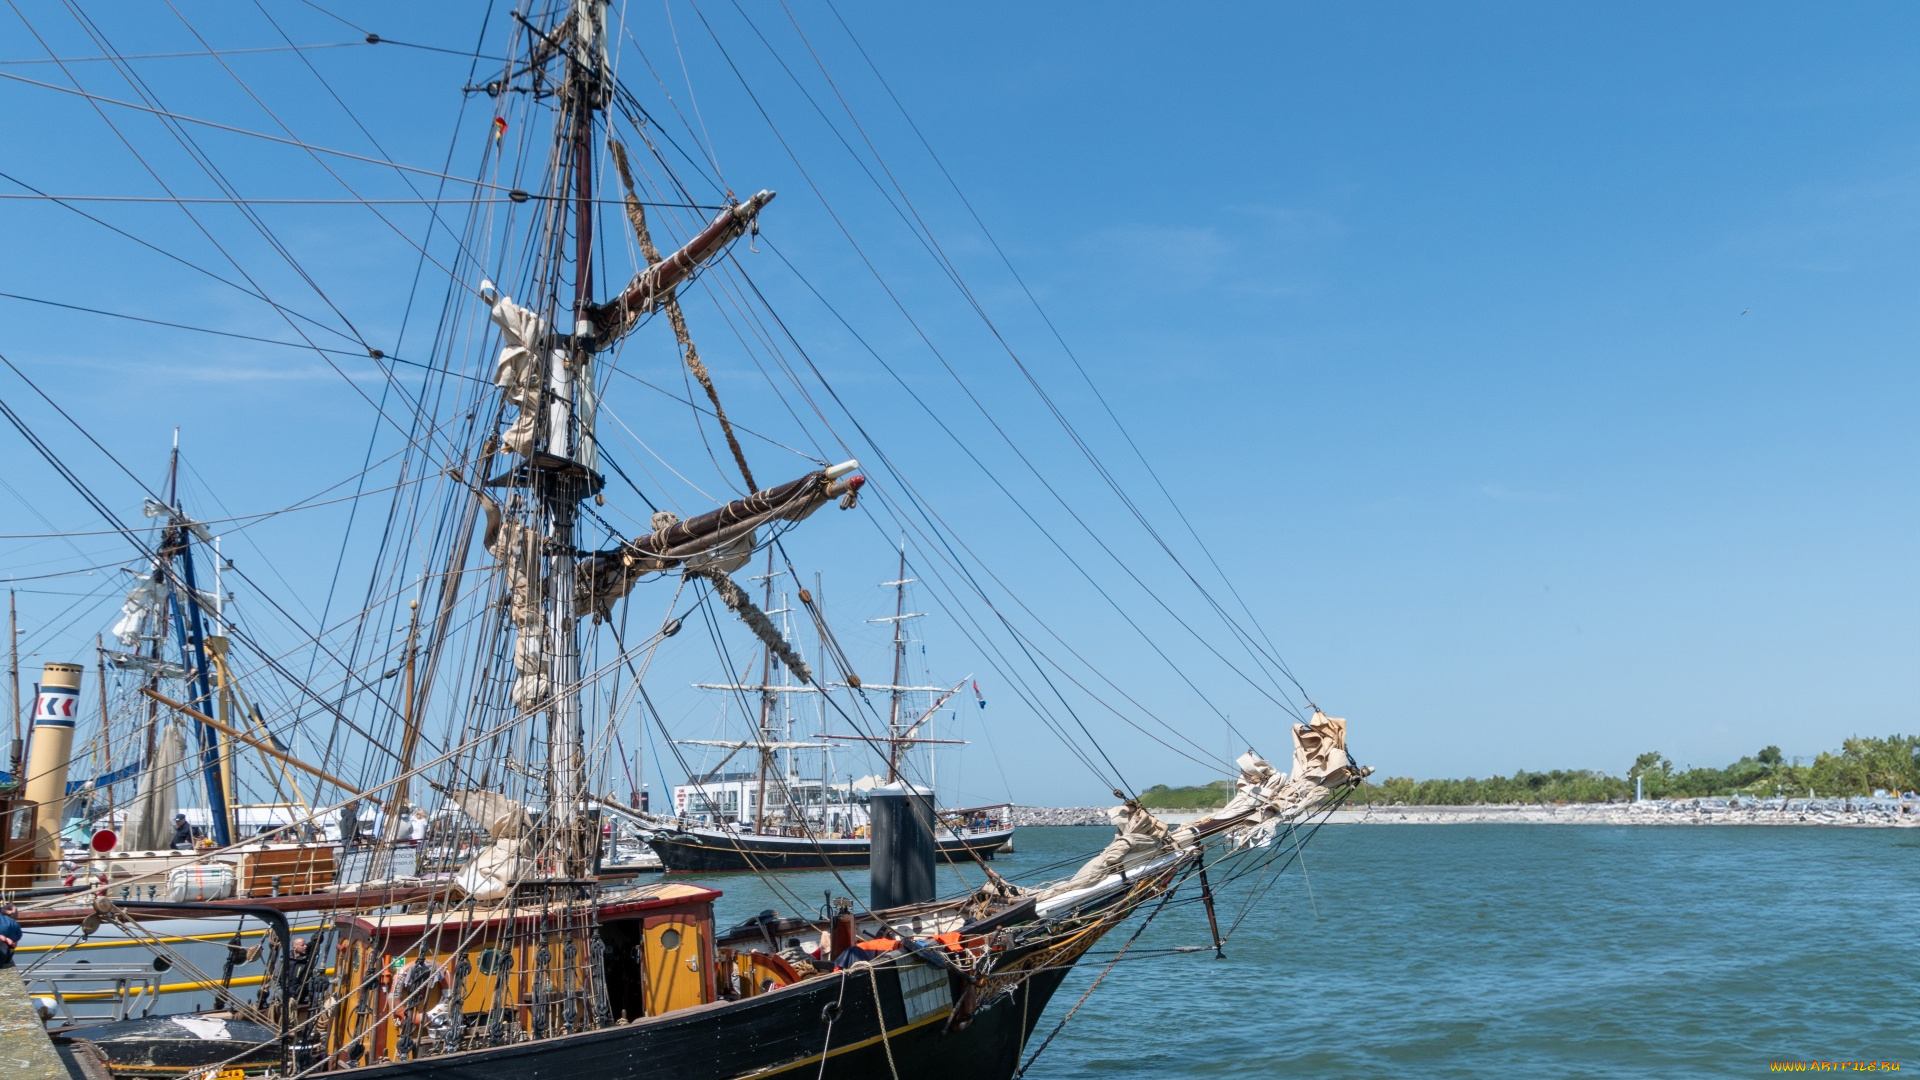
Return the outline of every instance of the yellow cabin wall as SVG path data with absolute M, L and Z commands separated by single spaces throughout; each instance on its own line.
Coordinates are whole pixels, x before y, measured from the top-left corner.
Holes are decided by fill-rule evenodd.
M 459 1012 L 468 1018 L 502 1009 L 503 1018 L 531 1037 L 535 996 L 544 973 L 549 1001 L 546 1035 L 559 1034 L 562 1000 L 568 992 L 590 992 L 595 931 L 589 927 L 529 934 L 502 945 L 505 926 L 489 926 L 472 940 L 461 941 L 455 924 L 435 927 L 448 944 L 445 949 L 412 941 L 350 936 L 340 944 L 335 964 L 339 997 L 326 1042 L 339 1068 L 350 1064 L 344 1052 L 357 1041 L 367 1046 L 358 1066 L 391 1060 L 407 1023 L 424 1032 L 426 1015 L 453 989 L 437 977 L 403 1012 L 395 1011 L 401 969 L 419 960 L 437 969 L 445 965 L 461 996 Z M 626 924 L 625 940 L 632 942 L 633 926 L 639 924 L 641 992 L 645 1016 L 655 1016 L 715 1000 L 715 958 L 710 904 L 612 922 Z M 481 960 L 490 951 L 512 962 L 485 973 Z M 455 980 L 451 973 L 460 954 L 467 958 L 469 973 Z M 630 951 L 623 957 L 610 948 L 607 963 L 634 962 Z M 576 950 L 571 966 L 565 955 L 569 939 Z
M 654 1016 L 704 1003 L 710 999 L 710 924 L 688 914 L 646 919 L 642 936 L 646 1015 Z

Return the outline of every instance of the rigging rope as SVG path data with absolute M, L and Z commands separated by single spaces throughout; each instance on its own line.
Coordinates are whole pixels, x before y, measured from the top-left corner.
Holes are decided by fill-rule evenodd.
M 887 1021 L 877 979 L 876 965 L 869 960 L 865 964 L 873 992 L 881 1039 L 892 1080 L 899 1080 L 899 1073 L 892 1053 Z
M 1025 380 L 1063 429 L 1069 438 L 1081 452 L 1088 462 L 1101 477 L 1114 494 L 1128 510 L 1136 520 L 1180 571 L 1184 574 L 1206 602 L 1213 608 L 1234 635 L 1241 640 L 1243 645 L 1254 658 L 1257 663 L 1264 659 L 1273 659 L 1277 665 L 1279 660 L 1274 656 L 1264 656 L 1260 654 L 1256 643 L 1252 642 L 1250 637 L 1217 602 L 1208 591 L 1191 572 L 1187 570 L 1179 556 L 1161 535 L 1159 531 L 1126 491 L 1121 488 L 1118 481 L 1104 463 L 1097 456 L 1090 445 L 1071 422 L 1052 396 L 1037 379 L 1019 354 L 1013 347 L 1012 343 L 1006 339 L 973 290 L 966 282 L 960 273 L 958 267 L 954 264 L 913 202 L 899 182 L 892 169 L 887 164 L 884 158 L 853 111 L 851 105 L 840 91 L 838 84 L 833 78 L 794 17 L 792 11 L 783 3 L 783 7 L 794 26 L 795 30 L 827 82 L 855 129 L 860 135 L 864 143 L 892 187 L 891 193 L 887 188 L 866 164 L 831 119 L 827 117 L 826 113 L 814 99 L 812 94 L 793 72 L 772 45 L 760 31 L 746 11 L 740 7 L 738 0 L 733 0 L 733 5 L 741 17 L 760 39 L 762 43 L 774 57 L 777 63 L 793 82 L 800 93 L 814 109 L 842 145 L 855 160 L 863 172 L 873 184 L 908 229 L 953 285 L 971 309 L 981 320 L 1019 371 Z M 1082 367 L 1081 372 L 1083 378 L 1087 378 L 1090 386 L 1098 396 L 1098 388 L 1093 386 Z M 1113 419 L 1117 427 L 1119 423 L 1117 417 L 1113 416 L 1110 406 L 1108 410 L 1109 417 Z M 1286 673 L 1289 679 L 1293 678 L 1290 672 L 1285 672 L 1285 664 L 1279 664 L 1280 668 Z M 984 233 L 984 225 L 979 222 L 978 214 L 974 214 L 976 224 L 980 224 Z M 1131 443 L 1131 438 L 1122 427 L 1122 434 Z M 1179 509 L 1176 503 L 1173 507 L 1178 514 Z M 1228 721 L 1227 725 L 1231 730 L 1234 726 Z M 1159 479 L 1156 473 L 1154 478 L 1157 484 Z M 1002 261 L 1007 261 L 1003 252 Z M 1060 337 L 1056 329 L 1055 334 L 1056 338 Z M 1061 343 L 1064 349 L 1065 343 L 1062 338 Z M 956 194 L 960 193 L 955 185 Z M 894 199 L 897 192 L 898 202 Z M 1170 493 L 1167 498 L 1172 502 Z M 953 180 L 949 175 L 949 184 Z M 1009 270 L 1013 269 L 1009 261 Z M 1077 356 L 1073 360 L 1078 364 Z M 1305 697 L 1305 692 L 1302 688 L 1301 692 Z M 1232 589 L 1230 581 L 1227 586 Z M 1164 484 L 1161 490 L 1165 493 Z M 1121 568 L 1126 569 L 1124 562 Z M 1046 314 L 1042 311 L 1043 319 Z M 1147 465 L 1150 473 L 1151 466 Z M 1114 560 L 1119 561 L 1116 555 Z M 1101 403 L 1105 405 L 1104 398 Z M 1276 682 L 1275 688 L 1279 689 Z M 969 212 L 973 209 L 969 206 Z M 1139 449 L 1135 448 L 1137 454 Z
M 722 406 L 714 383 L 692 340 L 675 290 L 664 297 L 662 304 L 683 354 L 686 366 L 706 394 L 749 492 L 759 490 L 740 444 Z M 649 265 L 661 263 L 661 257 L 648 228 L 643 207 L 637 196 L 624 145 L 610 138 L 607 143 L 624 187 L 626 214 Z M 629 314 L 629 318 L 638 316 L 638 312 Z
M 506 193 L 516 189 L 509 186 L 479 181 L 420 167 L 412 166 L 308 143 L 295 138 L 285 138 L 106 96 L 28 78 L 0 71 L 0 79 L 5 79 L 84 98 L 95 102 L 147 113 L 167 119 L 206 127 L 280 144 L 369 164 L 380 165 L 402 172 L 426 176 Z

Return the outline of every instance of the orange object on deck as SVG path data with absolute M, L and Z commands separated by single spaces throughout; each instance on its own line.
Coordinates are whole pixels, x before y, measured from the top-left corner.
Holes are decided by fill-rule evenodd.
M 889 938 L 877 938 L 858 942 L 855 947 L 863 951 L 872 952 L 886 952 L 899 948 L 899 942 Z

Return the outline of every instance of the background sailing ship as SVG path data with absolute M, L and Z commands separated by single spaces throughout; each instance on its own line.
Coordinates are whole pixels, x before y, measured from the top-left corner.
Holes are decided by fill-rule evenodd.
M 372 155 L 298 138 L 183 13 L 181 21 L 280 134 L 211 121 L 170 106 L 105 29 L 82 17 L 79 32 L 138 101 L 92 89 L 44 37 L 63 83 L 3 73 L 13 84 L 156 124 L 312 295 L 280 300 L 231 251 L 225 272 L 169 252 L 166 257 L 270 307 L 289 337 L 335 369 L 348 354 L 379 394 L 349 377 L 374 426 L 347 480 L 261 514 L 190 509 L 176 456 L 164 488 L 147 484 L 12 359 L 12 374 L 140 489 L 144 524 L 7 399 L 0 409 L 38 460 L 102 520 L 131 572 L 106 591 L 122 609 L 119 664 L 95 663 L 103 710 L 85 741 L 76 844 L 63 848 L 81 667 L 50 663 L 10 798 L 6 885 L 27 901 L 41 973 L 61 1003 L 104 994 L 112 1020 L 65 1030 L 67 1052 L 129 1076 L 221 1073 L 426 1075 L 449 1065 L 486 1077 L 544 1069 L 579 1075 L 745 1076 L 804 1069 L 837 1075 L 1010 1076 L 1066 972 L 1109 930 L 1191 886 L 1212 910 L 1209 875 L 1256 890 L 1362 774 L 1345 755 L 1345 723 L 1313 709 L 1256 624 L 1202 584 L 1036 381 L 1040 398 L 1222 626 L 1236 662 L 1183 620 L 1174 622 L 1296 719 L 1285 769 L 1249 751 L 1230 765 L 1091 663 L 974 549 L 866 426 L 763 290 L 745 255 L 763 249 L 811 293 L 813 282 L 765 230 L 774 191 L 736 197 L 670 92 L 649 102 L 617 62 L 652 39 L 597 0 L 525 5 L 488 25 L 469 62 L 466 111 L 443 169 Z M 770 763 L 774 686 L 839 684 L 855 694 L 821 694 L 828 735 L 883 752 L 886 782 L 866 792 L 873 891 L 724 930 L 713 919 L 714 889 L 668 881 L 615 891 L 600 878 L 615 817 L 633 818 L 614 788 L 641 738 L 676 744 L 649 692 L 676 649 L 701 638 L 729 673 L 760 651 L 761 722 L 749 744 L 773 793 L 754 809 L 801 802 Z M 866 685 L 814 596 L 793 594 L 824 648 L 816 671 L 738 577 L 757 559 L 789 579 L 862 519 L 909 540 L 899 558 L 1060 746 L 1121 800 L 1114 843 L 1084 866 L 1043 882 L 1006 881 L 986 859 L 1005 833 L 990 827 L 946 854 L 971 877 L 963 896 L 935 897 L 933 866 L 942 831 L 914 754 L 924 718 L 908 714 L 897 603 L 892 682 Z M 427 343 L 375 345 L 200 141 L 204 127 L 297 150 L 383 226 L 407 238 L 440 309 Z M 265 519 L 312 510 L 333 498 L 381 522 L 358 537 L 364 582 L 297 611 L 222 541 Z M 1209 820 L 1170 830 L 1139 807 L 1081 711 L 1092 703 L 1177 753 L 1238 773 L 1239 796 Z M 704 293 L 763 372 L 805 452 L 732 420 L 682 304 Z M 726 492 L 669 495 L 644 461 L 681 475 L 619 411 L 643 387 L 688 410 Z M 166 1022 L 126 986 L 67 995 L 74 952 L 99 944 L 142 949 L 208 1006 Z M 417 240 L 342 171 L 349 161 L 395 176 L 429 216 Z M 166 854 L 154 825 L 183 790 L 198 791 L 203 835 Z M 901 216 L 988 327 L 993 326 L 916 212 Z M 803 812 L 780 823 L 829 867 L 834 840 Z M 96 222 L 74 197 L 18 182 L 31 197 Z M 283 50 L 361 120 L 291 38 Z M 685 372 L 685 396 L 655 384 L 663 358 Z M 896 180 L 868 174 L 896 210 L 913 207 Z M 192 200 L 167 188 L 167 203 L 203 227 Z M 781 451 L 773 479 L 746 447 Z M 368 30 L 365 48 L 415 49 Z
M 902 783 L 912 761 L 928 783 L 914 789 L 933 806 L 935 854 L 949 862 L 988 859 L 1012 846 L 1011 805 L 940 806 L 935 748 L 964 742 L 934 737 L 933 721 L 968 681 L 949 686 L 907 684 L 908 622 L 924 615 L 907 610 L 906 556 L 903 542 L 897 579 L 884 583 L 895 593 L 894 613 L 871 620 L 891 627 L 892 676 L 889 683 L 820 685 L 771 681 L 780 673 L 772 647 L 764 650 L 757 683 L 695 684 L 700 689 L 750 696 L 758 711 L 757 723 L 745 741 L 680 740 L 680 745 L 709 747 L 724 752 L 718 763 L 672 788 L 672 806 L 663 819 L 639 818 L 643 826 L 654 825 L 648 839 L 668 871 L 758 871 L 868 865 L 873 841 L 867 794 L 880 787 Z M 815 742 L 793 740 L 793 696 L 817 696 L 819 727 L 828 727 L 825 695 L 838 690 L 886 695 L 887 725 L 880 735 L 814 733 Z M 878 754 L 885 761 L 885 772 L 836 780 L 829 752 L 838 744 Z M 795 755 L 820 752 L 814 777 L 803 777 Z M 753 750 L 754 770 L 723 771 L 738 753 Z M 774 574 L 767 574 L 766 601 L 772 602 Z

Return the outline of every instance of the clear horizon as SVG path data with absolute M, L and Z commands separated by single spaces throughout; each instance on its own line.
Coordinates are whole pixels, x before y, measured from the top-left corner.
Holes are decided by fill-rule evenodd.
M 1131 786 L 1204 784 L 1249 741 L 1280 763 L 1295 689 L 1253 663 L 1128 509 L 1116 500 L 870 177 L 869 136 L 999 332 L 1182 560 L 1232 611 L 1251 610 L 1313 702 L 1348 721 L 1355 755 L 1385 776 L 1467 777 L 1557 768 L 1622 773 L 1642 751 L 1716 768 L 1770 744 L 1806 760 L 1849 737 L 1920 729 L 1920 370 L 1916 209 L 1920 209 L 1920 12 L 1909 6 L 1303 7 L 987 6 L 925 11 L 848 1 L 837 8 L 1020 275 L 1016 282 L 825 5 L 793 4 L 805 45 L 780 10 L 674 6 L 632 15 L 654 71 L 629 74 L 667 132 L 741 194 L 778 189 L 745 269 L 908 481 L 1034 612 L 1009 616 L 1061 665 L 1054 721 L 1086 724 Z M 272 510 L 330 489 L 399 445 L 367 404 L 387 387 L 369 362 L 51 307 L 20 296 L 274 339 L 294 332 L 266 307 L 55 205 L 0 199 L 16 257 L 0 270 L 0 351 L 150 485 L 179 426 L 190 511 L 211 519 Z M 483 29 L 477 7 L 352 3 L 283 15 L 303 54 L 394 159 L 437 172 L 470 173 L 490 117 L 461 92 L 467 57 L 359 42 L 360 32 L 467 52 Z M 228 206 L 202 211 L 247 273 L 303 312 L 337 311 L 394 357 L 425 355 L 450 281 L 418 257 L 424 210 L 285 204 L 258 208 L 327 293 L 321 302 Z M 939 770 L 959 791 L 1037 805 L 1088 805 L 1108 797 L 1021 700 L 1050 692 L 1029 670 L 1024 689 L 969 629 L 941 553 L 911 547 L 926 678 L 979 680 L 944 730 L 979 744 Z M 0 479 L 4 564 L 20 592 L 23 686 L 47 659 L 85 662 L 123 599 L 112 569 L 134 556 L 11 429 L 0 427 L 16 466 Z M 86 100 L 18 81 L 65 82 L 57 65 L 0 65 L 10 148 L 0 192 L 153 197 L 160 190 Z M 821 511 L 786 541 L 870 683 L 883 668 L 897 529 L 877 494 L 855 514 Z M 804 473 L 821 433 L 732 328 L 718 278 L 688 296 L 688 320 L 764 484 Z M 295 637 L 255 596 L 263 587 L 305 626 L 326 607 L 351 503 L 265 519 L 222 542 L 244 573 L 237 608 Z M 733 479 L 678 402 L 628 380 L 608 385 L 608 403 L 681 477 L 626 442 L 618 451 L 654 496 L 693 513 L 731 496 Z M 305 141 L 371 155 L 370 143 L 298 59 L 235 56 L 232 68 Z M 299 149 L 195 129 L 223 173 L 249 196 L 330 199 L 347 193 Z M 259 132 L 279 129 L 206 58 L 140 62 L 170 109 Z M 0 392 L 126 520 L 138 520 L 142 491 L 7 371 Z M 711 648 L 666 659 L 649 684 L 677 736 L 710 737 L 719 720 L 689 683 L 725 673 Z M 175 206 L 73 204 L 199 264 L 239 273 Z M 219 194 L 151 116 L 102 108 L 183 196 Z M 121 9 L 95 17 L 126 53 L 203 49 L 170 13 Z M 363 505 L 330 619 L 360 604 L 378 499 Z M 224 49 L 279 41 L 261 17 L 181 8 Z M 689 392 L 660 326 L 622 366 L 674 395 Z M 763 32 L 790 65 L 827 64 L 793 70 L 824 106 L 842 93 L 863 126 L 827 128 L 756 36 Z M 96 53 L 57 4 L 20 9 L 62 56 Z M 415 197 L 390 170 L 330 161 L 367 198 Z M 602 217 L 609 278 L 633 269 L 616 207 Z M 133 96 L 106 64 L 73 65 L 90 93 Z M 1162 719 L 1211 759 L 1180 757 L 1099 704 L 1170 740 Z M 1133 454 L 1130 436 L 1206 543 L 1203 553 Z M 609 488 L 607 519 L 631 531 L 648 509 Z M 14 14 L 8 61 L 46 55 Z M 459 337 L 451 361 L 490 371 L 492 358 Z M 758 110 L 764 106 L 808 171 L 799 171 Z M 1140 582 L 1207 637 L 1187 636 Z M 815 187 L 864 245 L 851 250 Z M 867 260 L 919 321 L 905 323 Z

